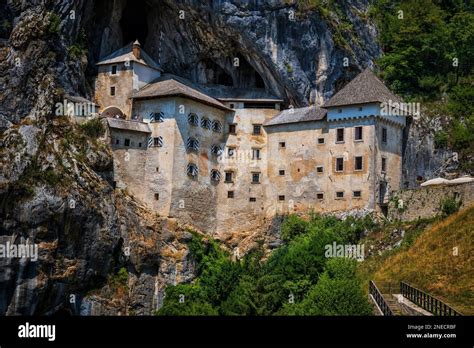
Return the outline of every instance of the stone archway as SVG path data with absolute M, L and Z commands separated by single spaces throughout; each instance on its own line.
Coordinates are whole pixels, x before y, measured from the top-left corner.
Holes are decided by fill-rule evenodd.
M 114 106 L 110 106 L 108 107 L 107 107 L 102 111 L 101 116 L 109 118 L 114 118 L 125 119 L 125 115 L 122 110 L 118 107 Z

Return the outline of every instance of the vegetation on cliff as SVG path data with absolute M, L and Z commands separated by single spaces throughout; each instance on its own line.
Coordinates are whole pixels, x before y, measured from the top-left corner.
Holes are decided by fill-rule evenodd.
M 308 222 L 291 215 L 282 226 L 287 243 L 275 251 L 265 261 L 262 249 L 257 249 L 238 261 L 232 261 L 229 255 L 220 249 L 217 243 L 211 240 L 204 241 L 196 233 L 190 244 L 190 250 L 196 265 L 197 278 L 192 283 L 168 287 L 163 307 L 158 311 L 159 315 L 357 315 L 371 314 L 371 308 L 362 289 L 360 281 L 355 275 L 357 260 L 338 258 L 330 259 L 325 256 L 325 246 L 334 242 L 341 244 L 353 243 L 364 229 L 373 224 L 369 219 L 348 219 L 344 221 L 331 217 L 312 215 Z

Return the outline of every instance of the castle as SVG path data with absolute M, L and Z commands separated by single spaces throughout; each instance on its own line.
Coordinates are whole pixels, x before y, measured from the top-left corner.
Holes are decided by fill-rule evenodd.
M 98 62 L 95 99 L 108 123 L 108 134 L 114 154 L 114 171 L 116 187 L 125 189 L 160 214 L 177 218 L 209 233 L 220 234 L 252 230 L 281 213 L 306 211 L 329 212 L 368 209 L 384 212 L 390 193 L 399 189 L 401 178 L 401 159 L 405 116 L 382 113 L 381 103 L 402 102 L 367 68 L 321 107 L 312 106 L 304 108 L 281 110 L 284 101 L 262 89 L 254 88 L 243 89 L 217 85 L 198 85 L 180 77 L 164 73 L 158 64 L 135 41 Z

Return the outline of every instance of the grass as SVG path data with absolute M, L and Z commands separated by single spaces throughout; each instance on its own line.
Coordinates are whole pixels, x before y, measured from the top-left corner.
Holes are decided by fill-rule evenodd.
M 401 247 L 380 256 L 374 256 L 361 263 L 358 271 L 364 279 L 371 279 L 381 283 L 389 282 L 395 284 L 403 280 L 422 290 L 427 292 L 443 301 L 465 315 L 474 315 L 474 228 L 474 205 L 462 211 L 454 214 L 426 228 L 406 247 Z

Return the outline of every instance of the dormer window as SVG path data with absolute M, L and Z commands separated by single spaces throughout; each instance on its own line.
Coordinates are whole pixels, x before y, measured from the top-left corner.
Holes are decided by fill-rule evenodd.
M 117 73 L 117 65 L 112 65 L 111 68 L 111 75 L 116 75 Z
M 194 113 L 190 113 L 188 116 L 188 123 L 193 126 L 198 126 L 199 124 L 199 120 L 198 116 Z
M 188 151 L 198 151 L 199 149 L 199 140 L 196 139 L 191 137 L 192 138 L 188 138 L 186 145 Z

